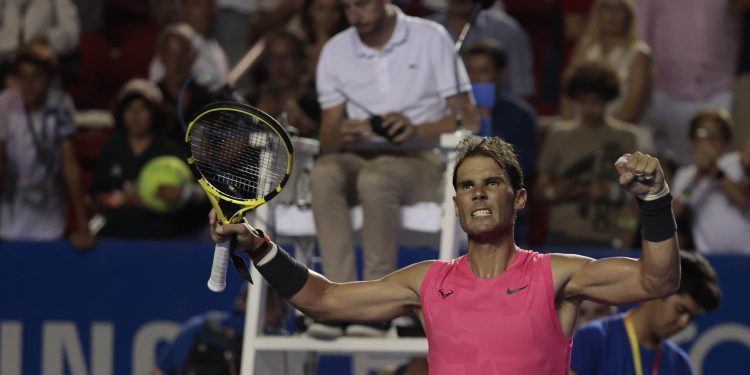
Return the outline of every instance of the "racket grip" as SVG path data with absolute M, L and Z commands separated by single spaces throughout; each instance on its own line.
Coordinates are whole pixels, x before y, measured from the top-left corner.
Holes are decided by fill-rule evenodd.
M 229 252 L 230 242 L 218 243 L 215 248 L 211 274 L 207 284 L 209 289 L 214 292 L 222 292 L 226 287 L 226 277 L 229 259 Z

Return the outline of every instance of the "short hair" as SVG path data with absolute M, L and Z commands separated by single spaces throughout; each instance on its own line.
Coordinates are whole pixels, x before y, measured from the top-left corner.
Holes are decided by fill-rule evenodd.
M 575 68 L 566 88 L 566 95 L 573 100 L 577 99 L 581 94 L 592 93 L 598 96 L 602 99 L 608 102 L 618 97 L 620 93 L 620 88 L 619 79 L 615 70 L 610 64 L 603 61 L 592 61 L 581 63 Z
M 51 78 L 57 76 L 59 65 L 57 56 L 53 50 L 47 45 L 42 43 L 33 43 L 21 49 L 15 56 L 13 60 L 13 70 L 16 74 L 22 64 L 29 64 L 41 69 Z
M 162 48 L 165 41 L 168 37 L 173 36 L 182 38 L 187 43 L 191 50 L 195 51 L 194 42 L 196 34 L 195 30 L 189 24 L 182 22 L 173 22 L 162 29 L 157 38 L 157 52 Z
M 680 251 L 681 271 L 681 276 L 678 294 L 687 294 L 706 312 L 712 311 L 718 308 L 721 302 L 722 294 L 717 276 L 715 271 L 705 258 L 697 252 L 692 252 Z
M 300 59 L 306 59 L 306 50 L 304 42 L 302 39 L 293 33 L 285 30 L 277 30 L 270 32 L 265 38 L 266 46 L 265 50 L 267 54 L 268 46 L 272 43 L 280 41 L 283 42 L 287 42 L 291 44 L 293 53 L 295 58 Z
M 465 58 L 473 56 L 487 56 L 491 59 L 496 70 L 500 71 L 505 69 L 507 65 L 507 55 L 505 49 L 501 43 L 496 40 L 489 38 L 484 38 L 467 47 L 464 53 Z
M 467 158 L 481 156 L 492 158 L 509 176 L 511 185 L 515 191 L 524 188 L 524 176 L 519 162 L 518 157 L 512 144 L 499 137 L 486 137 L 482 138 L 468 137 L 461 141 L 459 148 L 459 152 L 453 172 L 452 182 L 454 189 L 457 187 L 457 173 L 459 168 Z
M 733 136 L 733 122 L 731 116 L 728 111 L 720 108 L 705 108 L 694 115 L 689 124 L 689 139 L 691 140 L 695 139 L 699 124 L 704 121 L 714 121 L 719 125 L 721 134 L 723 139 L 726 143 L 730 143 Z

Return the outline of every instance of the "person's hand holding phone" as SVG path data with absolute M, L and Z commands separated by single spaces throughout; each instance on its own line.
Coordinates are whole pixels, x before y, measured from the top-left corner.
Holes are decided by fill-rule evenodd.
M 396 112 L 392 112 L 382 116 L 382 127 L 390 141 L 395 144 L 400 144 L 412 137 L 415 132 L 415 128 L 410 119 L 401 113 Z

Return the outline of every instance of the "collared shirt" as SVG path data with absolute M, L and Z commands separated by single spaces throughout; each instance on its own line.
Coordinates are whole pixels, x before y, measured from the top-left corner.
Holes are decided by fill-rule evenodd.
M 484 11 L 480 13 L 465 39 L 462 50 L 464 50 L 472 44 L 484 38 L 491 38 L 501 42 L 507 54 L 507 68 L 508 72 L 507 79 L 503 86 L 503 90 L 522 97 L 534 94 L 533 59 L 528 36 L 515 19 L 504 13 Z M 450 31 L 448 13 L 439 13 L 428 17 L 439 23 Z M 457 40 L 459 29 L 453 37 Z
M 678 99 L 691 100 L 699 100 L 709 98 L 721 92 L 730 90 L 734 82 L 735 68 L 738 60 L 740 36 L 740 26 L 738 21 L 729 14 L 729 0 L 681 0 L 678 5 L 672 0 L 638 0 L 639 30 L 642 38 L 652 48 L 655 65 L 654 87 Z
M 457 94 L 457 84 L 454 77 L 455 56 L 451 38 L 444 28 L 435 22 L 405 15 L 398 9 L 396 23 L 392 36 L 383 49 L 378 51 L 366 46 L 360 39 L 355 28 L 351 27 L 336 35 L 323 46 L 318 66 L 316 83 L 321 108 L 325 110 L 345 102 L 348 118 L 366 119 L 370 116 L 365 110 L 352 103 L 356 101 L 373 113 L 382 115 L 392 112 L 401 112 L 416 125 L 437 120 L 449 112 L 446 99 Z M 460 92 L 470 92 L 471 88 L 463 62 L 458 62 Z

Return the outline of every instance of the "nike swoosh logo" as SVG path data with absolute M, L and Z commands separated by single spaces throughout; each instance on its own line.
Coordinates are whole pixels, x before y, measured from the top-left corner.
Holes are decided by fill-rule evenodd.
M 527 288 L 528 286 L 528 284 L 526 285 L 516 289 L 512 289 L 508 288 L 506 291 L 506 294 L 511 295 L 516 293 Z

